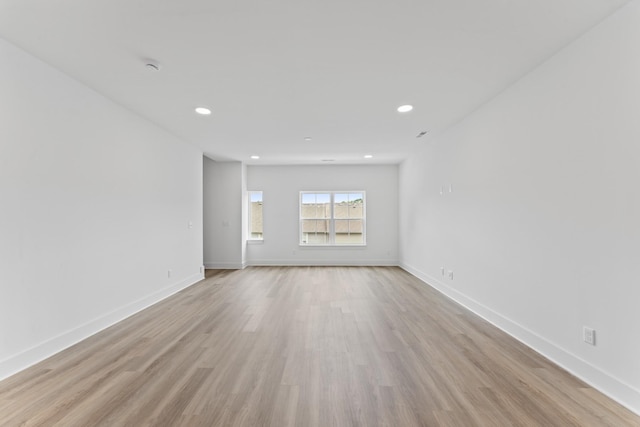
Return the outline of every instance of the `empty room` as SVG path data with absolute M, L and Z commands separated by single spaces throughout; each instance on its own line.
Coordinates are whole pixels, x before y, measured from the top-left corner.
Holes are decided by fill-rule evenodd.
M 640 426 L 640 211 L 640 0 L 586 0 L 262 1 L 0 0 L 0 426 Z

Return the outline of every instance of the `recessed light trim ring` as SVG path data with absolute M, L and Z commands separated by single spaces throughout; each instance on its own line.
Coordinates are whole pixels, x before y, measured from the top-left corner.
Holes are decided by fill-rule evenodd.
M 195 108 L 195 112 L 198 114 L 203 115 L 211 115 L 212 113 L 211 109 L 210 109 L 207 107 L 200 106 Z

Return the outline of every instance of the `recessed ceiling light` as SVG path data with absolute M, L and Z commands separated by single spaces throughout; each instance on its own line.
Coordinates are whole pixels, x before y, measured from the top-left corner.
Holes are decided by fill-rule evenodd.
M 260 159 L 260 156 L 255 155 L 251 155 L 253 156 L 250 156 L 250 158 L 255 160 Z
M 325 162 L 333 162 L 336 160 L 334 159 L 323 159 L 320 161 Z
M 304 136 L 304 140 L 306 141 L 310 141 L 313 139 L 309 136 L 305 137 Z
M 367 154 L 369 155 L 364 155 L 365 160 L 366 159 L 370 159 L 373 158 L 373 155 Z
M 397 110 L 398 112 L 403 113 L 409 112 L 413 110 L 413 107 L 414 106 L 406 104 L 408 105 L 403 105 L 398 107 Z
M 209 115 L 213 112 L 208 108 L 204 107 L 197 107 L 196 109 L 195 107 L 195 112 L 201 115 Z

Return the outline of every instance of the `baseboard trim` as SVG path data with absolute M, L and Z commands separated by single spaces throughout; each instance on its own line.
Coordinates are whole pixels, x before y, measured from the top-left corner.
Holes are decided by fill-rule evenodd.
M 247 262 L 247 266 L 381 266 L 394 267 L 399 265 L 397 260 L 382 259 L 360 260 L 332 259 L 322 260 L 324 259 L 259 259 L 257 260 L 251 260 Z
M 245 268 L 246 267 L 246 263 L 237 263 L 217 262 L 209 262 L 204 264 L 205 268 L 208 269 L 227 269 L 240 270 Z
M 101 316 L 74 329 L 61 334 L 6 359 L 0 362 L 0 380 L 7 378 L 50 357 L 55 354 L 107 328 L 180 291 L 204 279 L 204 275 L 198 273 L 176 283 Z
M 426 284 L 474 313 L 519 341 L 596 389 L 640 416 L 640 391 L 569 352 L 547 340 L 543 337 L 470 298 L 435 278 L 406 263 L 400 263 L 399 267 L 421 280 Z

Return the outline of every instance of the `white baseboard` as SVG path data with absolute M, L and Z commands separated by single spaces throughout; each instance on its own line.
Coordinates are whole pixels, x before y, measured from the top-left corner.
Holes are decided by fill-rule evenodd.
M 461 293 L 435 278 L 407 264 L 399 263 L 400 267 L 421 280 L 447 297 L 458 303 L 553 362 L 591 386 L 629 409 L 640 416 L 640 391 L 558 346 L 550 342 L 543 337 L 494 311 Z
M 10 357 L 0 362 L 0 380 L 4 379 L 37 363 L 97 333 L 182 290 L 204 279 L 204 275 L 198 273 L 168 287 L 164 288 L 145 297 L 119 308 L 66 332 Z
M 238 270 L 243 269 L 246 267 L 246 263 L 241 263 L 219 262 L 205 262 L 204 265 L 206 269 L 231 269 Z
M 248 266 L 390 266 L 397 266 L 399 265 L 397 260 L 382 259 L 360 260 L 336 259 L 301 259 L 295 258 L 297 259 L 265 259 L 249 260 L 247 263 Z

